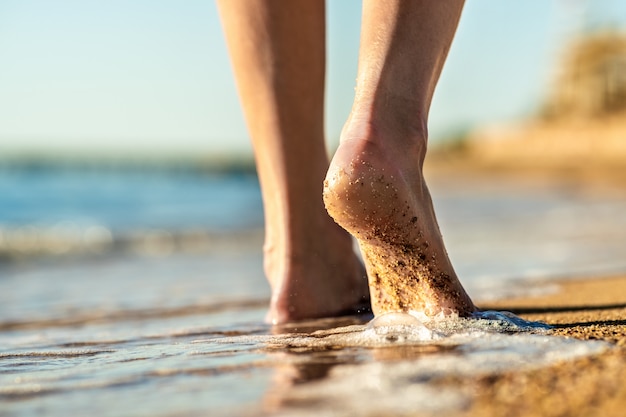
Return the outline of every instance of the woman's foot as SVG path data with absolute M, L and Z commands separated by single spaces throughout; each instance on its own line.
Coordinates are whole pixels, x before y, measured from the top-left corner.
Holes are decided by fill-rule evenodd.
M 265 258 L 265 272 L 272 290 L 272 297 L 266 321 L 276 324 L 305 319 L 336 316 L 370 311 L 369 294 L 366 271 L 354 252 L 351 237 L 326 215 L 316 225 L 314 220 L 309 225 L 307 235 L 297 239 L 267 240 L 264 248 Z
M 349 124 L 343 135 L 342 141 L 332 161 L 325 181 L 324 200 L 329 214 L 344 228 L 357 239 L 364 257 L 368 275 L 373 313 L 377 315 L 389 312 L 419 312 L 428 316 L 456 314 L 466 316 L 475 311 L 475 307 L 458 280 L 445 249 L 433 209 L 431 199 L 422 174 L 422 163 L 425 151 L 425 137 L 403 143 L 415 143 L 419 146 L 389 146 L 400 142 L 374 134 Z

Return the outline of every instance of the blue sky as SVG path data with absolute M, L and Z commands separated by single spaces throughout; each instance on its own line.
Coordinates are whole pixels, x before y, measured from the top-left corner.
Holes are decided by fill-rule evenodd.
M 0 152 L 87 152 L 149 154 L 250 153 L 250 148 L 215 4 L 209 0 L 0 0 Z M 431 139 L 435 140 L 485 122 L 515 120 L 531 115 L 545 94 L 559 51 L 572 33 L 601 24 L 617 26 L 626 23 L 626 3 L 618 0 L 577 1 L 573 0 L 531 0 L 503 1 L 469 0 L 467 4 L 434 101 L 430 121 Z M 331 145 L 336 142 L 352 101 L 356 71 L 361 2 L 348 0 L 328 0 L 327 136 Z

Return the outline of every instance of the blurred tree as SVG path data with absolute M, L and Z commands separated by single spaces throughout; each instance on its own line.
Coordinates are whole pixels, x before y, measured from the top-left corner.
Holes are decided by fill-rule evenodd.
M 557 119 L 569 117 L 584 118 L 597 118 L 626 110 L 626 34 L 614 31 L 602 31 L 577 39 L 566 52 L 544 112 L 544 116 L 549 119 Z

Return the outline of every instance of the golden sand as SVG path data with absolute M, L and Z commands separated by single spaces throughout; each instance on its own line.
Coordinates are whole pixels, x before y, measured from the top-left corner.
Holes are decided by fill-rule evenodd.
M 526 371 L 512 371 L 494 375 L 441 381 L 437 383 L 447 385 L 451 384 L 465 390 L 473 390 L 475 399 L 469 407 L 458 415 L 465 416 L 626 416 L 626 276 L 562 282 L 557 293 L 542 296 L 508 299 L 480 306 L 486 309 L 510 310 L 528 320 L 539 320 L 555 326 L 551 333 L 556 336 L 592 340 L 605 340 L 615 347 L 601 354 L 572 361 L 565 361 L 542 369 Z

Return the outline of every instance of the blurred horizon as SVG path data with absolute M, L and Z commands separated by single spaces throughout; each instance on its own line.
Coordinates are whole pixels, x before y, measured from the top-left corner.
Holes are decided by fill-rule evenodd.
M 0 159 L 27 160 L 58 158 L 73 161 L 107 159 L 131 161 L 140 159 L 217 161 L 225 159 L 250 160 L 252 153 L 239 104 L 215 3 L 195 0 L 183 3 L 166 0 L 126 3 L 119 0 L 103 3 L 64 1 L 23 0 L 0 3 L 0 54 L 4 57 L 0 72 Z M 626 4 L 615 0 L 589 1 L 533 1 L 521 3 L 467 3 L 431 109 L 430 130 L 432 143 L 459 136 L 485 123 L 521 120 L 537 113 L 545 99 L 556 65 L 565 46 L 579 35 L 605 28 L 622 28 L 626 22 Z M 356 70 L 360 19 L 360 2 L 327 2 L 328 33 L 326 134 L 329 148 L 336 146 L 341 126 L 351 107 Z

